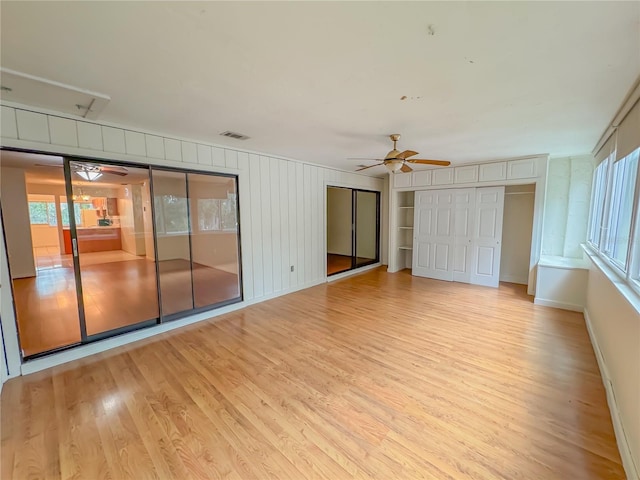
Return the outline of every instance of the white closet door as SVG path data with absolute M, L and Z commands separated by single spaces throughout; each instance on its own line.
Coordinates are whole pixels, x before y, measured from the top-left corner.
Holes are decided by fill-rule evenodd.
M 476 209 L 473 246 L 473 266 L 470 281 L 473 284 L 495 287 L 499 285 L 501 245 L 504 203 L 504 186 L 500 187 L 493 187 L 477 188 L 476 193 Z
M 414 240 L 412 274 L 436 279 L 453 281 L 453 224 L 454 196 L 455 190 L 420 191 L 416 192 L 414 207 Z
M 455 190 L 455 200 L 453 242 L 453 280 L 459 282 L 469 283 L 471 278 L 471 273 L 473 266 L 475 249 L 473 248 L 475 208 L 476 200 L 476 188 L 468 188 Z

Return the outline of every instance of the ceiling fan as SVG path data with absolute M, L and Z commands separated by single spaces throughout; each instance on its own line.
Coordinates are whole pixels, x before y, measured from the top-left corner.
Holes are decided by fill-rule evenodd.
M 386 155 L 384 159 L 370 159 L 380 161 L 380 163 L 360 168 L 355 171 L 360 171 L 381 165 L 383 165 L 388 169 L 390 173 L 395 173 L 399 171 L 406 172 L 410 172 L 413 170 L 407 163 L 432 165 L 441 166 L 448 166 L 451 162 L 442 160 L 420 159 L 409 159 L 419 153 L 408 149 L 402 152 L 401 152 L 396 149 L 396 142 L 400 139 L 400 134 L 393 134 L 389 136 L 393 143 L 393 149 Z
M 103 174 L 108 174 L 122 176 L 128 176 L 128 170 L 124 167 L 104 165 L 99 165 L 91 163 L 71 162 L 70 164 L 71 170 L 85 180 L 91 181 L 95 181 Z M 35 166 L 42 167 L 54 167 L 63 168 L 63 165 L 51 165 L 35 164 Z

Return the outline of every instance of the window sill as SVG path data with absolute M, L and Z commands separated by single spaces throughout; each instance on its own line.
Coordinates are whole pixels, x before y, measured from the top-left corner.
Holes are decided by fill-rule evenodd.
M 582 258 L 572 258 L 557 256 L 541 255 L 537 266 L 571 270 L 577 269 L 588 270 L 589 266 L 588 261 Z
M 612 284 L 631 306 L 640 314 L 640 296 L 615 269 L 599 256 L 597 252 L 588 245 L 582 244 L 583 249 L 591 261 L 603 274 Z

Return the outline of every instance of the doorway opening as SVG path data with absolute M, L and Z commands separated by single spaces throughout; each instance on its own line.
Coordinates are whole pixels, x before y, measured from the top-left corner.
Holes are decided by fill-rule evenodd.
M 380 206 L 380 192 L 329 186 L 327 190 L 327 275 L 330 276 L 379 262 Z
M 533 224 L 535 197 L 535 184 L 505 186 L 505 193 L 502 240 L 502 260 L 500 266 L 500 282 L 528 285 L 530 273 L 530 262 Z

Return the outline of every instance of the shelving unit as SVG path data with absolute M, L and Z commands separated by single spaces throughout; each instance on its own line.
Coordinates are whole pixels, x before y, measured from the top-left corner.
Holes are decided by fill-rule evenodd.
M 413 246 L 413 238 L 414 234 L 413 230 L 414 218 L 414 200 L 415 194 L 413 191 L 397 192 L 397 217 L 398 221 L 397 225 L 396 242 L 398 253 L 398 266 L 400 269 L 411 268 L 412 264 Z

